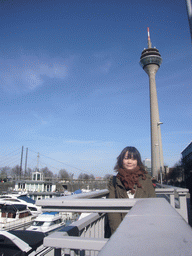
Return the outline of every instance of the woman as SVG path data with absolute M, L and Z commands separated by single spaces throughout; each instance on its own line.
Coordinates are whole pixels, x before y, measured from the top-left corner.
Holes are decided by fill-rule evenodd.
M 156 197 L 154 188 L 152 184 L 151 177 L 152 176 L 148 175 L 141 160 L 140 152 L 134 147 L 127 147 L 122 150 L 121 154 L 117 158 L 117 162 L 114 168 L 117 171 L 117 175 L 110 178 L 108 186 L 109 192 L 108 198 L 143 198 Z M 111 230 L 112 235 L 121 222 L 126 214 L 127 213 L 109 213 L 108 216 L 109 226 Z

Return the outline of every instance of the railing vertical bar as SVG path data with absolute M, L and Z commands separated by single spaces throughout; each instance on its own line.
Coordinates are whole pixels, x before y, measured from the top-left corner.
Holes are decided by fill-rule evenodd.
M 61 256 L 61 248 L 56 248 L 54 251 L 54 256 Z
M 102 218 L 100 222 L 100 238 L 104 238 L 104 220 L 106 219 Z
M 85 255 L 85 250 L 80 250 L 80 256 L 85 256 L 86 254 Z
M 85 230 L 84 237 L 89 237 L 89 233 L 90 229 L 89 231 L 89 226 L 87 226 Z
M 91 236 L 93 238 L 95 238 L 95 221 L 92 225 L 92 229 Z M 91 250 L 90 253 L 91 256 L 95 256 L 95 254 L 93 250 Z
M 105 217 L 102 217 L 102 218 L 100 222 L 100 238 L 104 238 L 104 225 Z
M 83 237 L 85 237 L 85 234 L 86 228 L 84 228 L 80 236 Z
M 93 237 L 98 238 L 99 238 L 99 228 L 100 218 L 95 224 L 95 236 Z
M 92 236 L 90 237 L 95 238 L 95 225 L 96 227 L 95 221 L 92 226 Z M 95 256 L 94 251 L 91 251 L 90 255 L 93 256 Z
M 87 237 L 91 237 L 91 225 L 88 225 L 86 229 L 85 236 L 85 237 L 89 238 Z M 84 253 L 84 255 L 89 256 L 90 254 L 88 250 L 85 250 Z
M 173 208 L 175 208 L 175 198 L 174 194 L 170 194 L 170 203 Z

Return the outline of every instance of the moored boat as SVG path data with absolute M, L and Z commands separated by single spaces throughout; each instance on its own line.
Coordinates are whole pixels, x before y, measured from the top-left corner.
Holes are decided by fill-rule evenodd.
M 27 207 L 26 205 L 20 204 L 13 204 L 2 202 L 0 202 L 0 230 L 12 230 L 22 228 L 24 228 L 31 224 L 32 221 L 34 217 L 33 216 L 31 212 Z
M 26 229 L 28 231 L 36 231 L 45 233 L 49 233 L 56 230 L 57 229 L 61 227 L 66 225 L 66 220 L 63 220 L 65 219 L 61 217 L 63 216 L 58 213 L 60 212 L 45 212 L 41 214 L 33 221 L 33 222 L 31 226 Z
M 28 197 L 27 194 L 28 193 L 14 193 L 10 194 L 0 195 L 0 203 L 4 202 L 5 203 L 16 203 L 25 204 L 31 212 L 33 216 L 37 217 L 38 215 L 42 213 L 41 208 L 40 206 L 36 206 L 35 203 L 35 201 Z

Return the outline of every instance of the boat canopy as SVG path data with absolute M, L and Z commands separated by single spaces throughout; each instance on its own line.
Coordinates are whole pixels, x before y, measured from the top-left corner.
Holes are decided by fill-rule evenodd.
M 23 211 L 27 209 L 27 206 L 22 204 L 4 204 L 6 203 L 2 204 L 1 202 L 0 207 L 0 211 L 3 212 L 9 212 L 14 213 L 18 211 Z

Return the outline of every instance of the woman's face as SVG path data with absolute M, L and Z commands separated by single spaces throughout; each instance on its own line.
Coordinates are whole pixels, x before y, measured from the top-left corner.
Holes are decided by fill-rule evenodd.
M 137 160 L 136 160 L 132 158 L 128 158 L 128 150 L 125 154 L 123 161 L 123 168 L 129 170 L 135 169 L 137 166 Z

